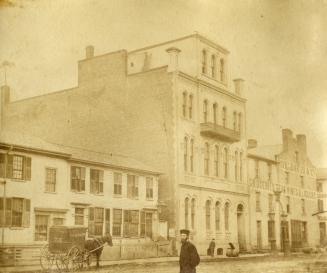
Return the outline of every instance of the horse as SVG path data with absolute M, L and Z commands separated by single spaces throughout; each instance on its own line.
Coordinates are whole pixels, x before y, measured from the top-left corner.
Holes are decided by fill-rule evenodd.
M 85 245 L 84 246 L 86 250 L 90 253 L 89 257 L 87 257 L 87 263 L 89 267 L 90 265 L 90 257 L 91 255 L 95 255 L 96 257 L 96 265 L 97 269 L 99 266 L 99 262 L 101 254 L 102 254 L 103 248 L 106 242 L 109 246 L 113 246 L 111 234 L 108 234 L 104 236 L 99 238 L 89 239 L 85 241 Z

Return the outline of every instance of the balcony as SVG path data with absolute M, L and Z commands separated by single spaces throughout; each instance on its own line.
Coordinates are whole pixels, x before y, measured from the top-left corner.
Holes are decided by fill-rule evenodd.
M 201 134 L 206 136 L 215 138 L 232 143 L 240 141 L 240 132 L 229 129 L 224 127 L 220 125 L 209 122 L 205 122 L 207 123 L 201 123 L 200 126 Z

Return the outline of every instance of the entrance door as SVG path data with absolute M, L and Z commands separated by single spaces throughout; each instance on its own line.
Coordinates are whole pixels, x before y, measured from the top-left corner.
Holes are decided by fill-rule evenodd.
M 262 234 L 261 225 L 261 221 L 257 221 L 257 247 L 258 249 L 262 249 Z
M 288 251 L 289 243 L 289 229 L 288 222 L 286 221 L 281 221 L 281 250 L 284 251 Z
M 320 236 L 320 245 L 323 246 L 326 244 L 326 224 L 325 222 L 321 222 L 320 224 L 319 222 Z
M 238 235 L 238 239 L 239 247 L 240 251 L 242 251 L 246 250 L 245 237 L 245 233 L 244 216 L 243 205 L 239 204 L 237 208 L 237 219 Z

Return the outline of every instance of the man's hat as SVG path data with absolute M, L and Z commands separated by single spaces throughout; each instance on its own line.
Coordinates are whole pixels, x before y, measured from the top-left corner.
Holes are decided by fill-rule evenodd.
M 189 235 L 190 233 L 190 231 L 186 229 L 181 229 L 180 232 L 180 234 L 184 234 Z

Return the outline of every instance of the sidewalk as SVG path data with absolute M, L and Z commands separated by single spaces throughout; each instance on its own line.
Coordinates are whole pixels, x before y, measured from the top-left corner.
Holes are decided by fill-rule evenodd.
M 127 265 L 147 265 L 155 263 L 178 263 L 180 257 L 159 257 L 155 258 L 151 258 L 139 259 L 128 260 L 106 261 L 100 261 L 101 268 L 105 268 L 114 266 Z M 238 257 L 215 256 L 217 257 L 201 256 L 201 262 L 216 262 L 230 260 L 240 260 L 256 258 L 261 257 L 266 257 L 272 254 L 245 254 Z M 13 273 L 20 272 L 18 273 L 30 272 L 28 273 L 34 272 L 32 273 L 42 272 L 42 271 L 39 265 L 32 265 L 28 266 L 4 267 L 0 267 L 0 273 L 6 273 L 8 272 Z M 83 272 L 88 272 L 87 270 L 83 270 Z

